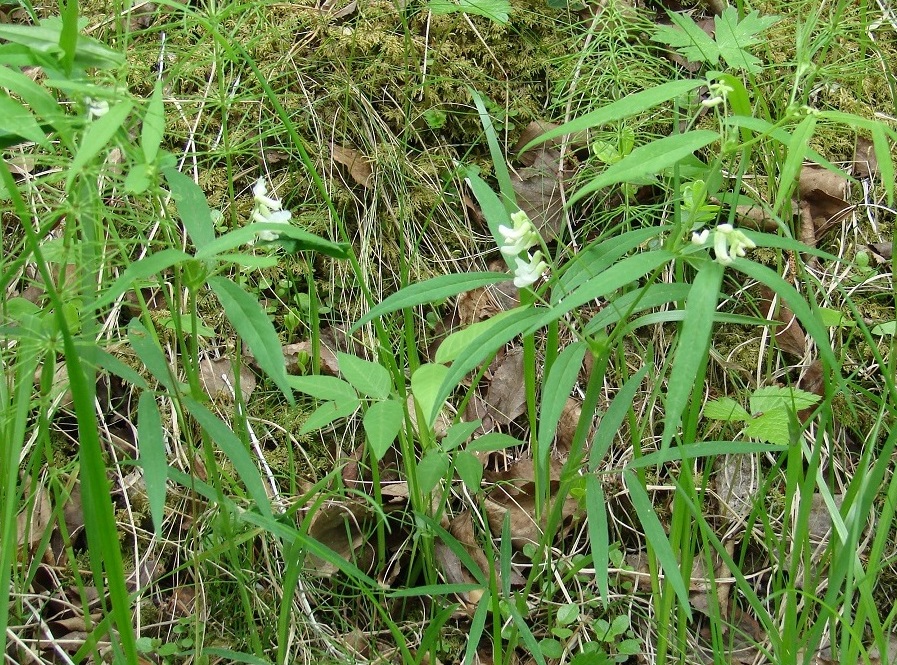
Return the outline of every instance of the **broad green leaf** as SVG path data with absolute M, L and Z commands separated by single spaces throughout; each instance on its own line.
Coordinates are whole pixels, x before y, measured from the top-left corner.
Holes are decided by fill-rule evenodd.
M 326 402 L 317 408 L 305 421 L 299 431 L 300 436 L 323 428 L 339 419 L 349 417 L 360 407 L 361 403 L 357 397 L 352 397 Z
M 676 134 L 662 138 L 637 148 L 620 161 L 610 166 L 601 174 L 572 195 L 567 203 L 568 207 L 589 194 L 609 185 L 627 182 L 660 172 L 720 138 L 717 132 L 709 130 L 695 130 L 680 134 Z
M 454 458 L 455 469 L 459 477 L 471 493 L 475 493 L 480 492 L 483 475 L 483 464 L 475 455 L 467 451 L 460 451 Z
M 84 133 L 79 147 L 68 168 L 67 186 L 70 186 L 74 179 L 84 168 L 91 161 L 102 151 L 111 148 L 110 144 L 112 139 L 122 126 L 133 108 L 132 101 L 122 101 L 111 106 L 108 113 L 91 123 Z
M 786 158 L 781 168 L 778 183 L 778 188 L 772 210 L 777 214 L 781 213 L 784 202 L 790 199 L 796 185 L 798 176 L 802 167 L 808 144 L 815 130 L 816 120 L 815 115 L 807 115 L 793 132 L 788 145 Z
M 751 413 L 755 414 L 775 410 L 784 410 L 796 413 L 805 409 L 810 408 L 820 401 L 820 397 L 812 393 L 792 387 L 768 386 L 756 389 L 751 396 L 750 401 Z
M 515 437 L 499 432 L 490 432 L 476 439 L 469 444 L 466 449 L 473 452 L 491 452 L 505 450 L 512 448 L 522 447 L 526 444 Z
M 897 321 L 889 321 L 877 325 L 870 329 L 871 333 L 878 336 L 894 336 L 897 331 Z
M 578 604 L 574 603 L 567 603 L 562 605 L 557 609 L 556 620 L 558 624 L 564 626 L 569 625 L 577 621 L 580 615 L 580 609 Z
M 99 299 L 93 304 L 93 308 L 99 309 L 111 304 L 122 295 L 130 290 L 141 286 L 140 282 L 190 258 L 190 256 L 178 249 L 168 248 L 152 254 L 130 264 L 113 284 L 104 291 Z
M 138 403 L 138 439 L 139 461 L 143 470 L 148 502 L 156 536 L 160 537 L 164 516 L 168 464 L 161 416 L 154 396 L 151 392 L 142 391 Z
M 411 390 L 415 400 L 421 411 L 427 419 L 427 427 L 432 427 L 435 418 L 444 401 L 437 402 L 440 387 L 449 371 L 445 365 L 428 363 L 421 365 L 411 376 Z
M 476 322 L 462 329 L 452 333 L 442 341 L 436 351 L 435 362 L 446 364 L 453 362 L 468 348 L 471 342 L 491 329 L 499 325 L 507 318 L 516 314 L 522 308 L 514 308 L 497 314 L 485 320 Z
M 544 381 L 542 390 L 538 434 L 539 443 L 537 464 L 540 470 L 547 469 L 548 456 L 552 448 L 559 421 L 571 392 L 577 380 L 587 348 L 586 342 L 576 342 L 568 346 L 557 356 Z
M 57 58 L 62 55 L 63 51 L 59 44 L 62 22 L 58 17 L 42 20 L 39 25 L 0 24 L 0 39 L 26 46 L 36 52 Z M 74 65 L 80 68 L 96 68 L 107 69 L 121 66 L 124 62 L 124 54 L 109 48 L 99 41 L 83 34 L 78 36 L 77 45 L 75 50 Z
M 216 276 L 208 278 L 208 283 L 220 301 L 231 324 L 252 352 L 258 365 L 274 382 L 284 395 L 290 404 L 295 404 L 288 380 L 285 361 L 280 341 L 272 323 L 257 298 L 244 291 L 241 287 L 228 279 Z
M 747 49 L 764 41 L 759 35 L 780 19 L 775 16 L 760 16 L 757 10 L 752 11 L 739 20 L 737 8 L 728 5 L 721 14 L 715 17 L 715 39 L 721 57 L 730 67 L 754 73 L 760 71 L 761 61 L 749 53 Z
M 834 309 L 820 307 L 817 310 L 820 320 L 825 327 L 856 327 L 856 322 L 848 317 L 841 311 Z
M 143 119 L 141 139 L 141 146 L 146 164 L 154 164 L 165 130 L 165 125 L 162 84 L 161 80 L 157 80 L 146 112 Z
M 725 397 L 707 403 L 704 407 L 703 413 L 705 418 L 716 419 L 726 421 L 746 421 L 750 420 L 751 416 L 740 404 L 731 398 Z
M 702 62 L 714 65 L 718 63 L 720 54 L 719 49 L 714 39 L 703 30 L 690 16 L 676 12 L 668 12 L 669 17 L 675 26 L 658 25 L 651 39 L 671 47 L 679 52 L 683 57 L 692 62 Z
M 685 318 L 680 331 L 668 381 L 661 449 L 668 449 L 679 428 L 682 416 L 691 399 L 695 384 L 706 361 L 724 270 L 718 262 L 706 260 L 695 277 L 685 305 Z
M 389 396 L 392 383 L 389 373 L 382 365 L 341 352 L 337 352 L 337 356 L 340 372 L 343 376 L 359 393 L 370 398 L 380 400 L 385 399 Z
M 607 514 L 607 505 L 601 482 L 592 472 L 585 476 L 585 500 L 589 541 L 598 591 L 605 607 L 608 605 L 610 599 L 609 592 L 609 576 L 608 572 L 609 558 L 609 540 Z
M 511 280 L 511 276 L 504 273 L 485 272 L 487 273 L 459 273 L 446 275 L 430 279 L 404 288 L 387 298 L 371 310 L 357 322 L 353 325 L 349 332 L 353 333 L 361 327 L 372 320 L 393 312 L 427 303 L 433 302 L 484 286 Z
M 287 380 L 291 388 L 320 400 L 333 400 L 338 401 L 358 398 L 356 392 L 347 382 L 335 377 L 322 375 L 296 376 L 290 375 Z
M 439 449 L 434 449 L 427 452 L 417 466 L 415 470 L 420 491 L 426 494 L 432 491 L 447 472 L 450 464 L 450 460 L 448 455 Z
M 227 456 L 240 479 L 262 515 L 268 516 L 272 515 L 271 505 L 260 473 L 246 447 L 229 426 L 218 418 L 202 404 L 188 396 L 183 396 L 183 402 L 189 412 L 211 439 Z
M 169 167 L 162 170 L 176 203 L 179 216 L 189 236 L 197 250 L 197 258 L 202 258 L 199 253 L 215 239 L 214 225 L 211 211 L 204 193 L 200 187 L 190 178 L 173 167 Z
M 469 422 L 459 422 L 454 424 L 450 427 L 440 445 L 443 451 L 449 452 L 465 442 L 482 424 L 481 419 L 477 419 Z
M 610 123 L 632 116 L 675 98 L 686 94 L 706 84 L 706 80 L 685 80 L 668 82 L 647 90 L 626 96 L 621 99 L 566 123 L 537 137 L 522 148 L 520 152 L 525 152 L 535 145 L 569 134 L 574 134 L 591 128 Z
M 46 147 L 48 143 L 47 135 L 30 111 L 21 104 L 4 93 L 0 93 L 0 133 L 14 135 Z
M 886 133 L 886 127 L 878 122 L 871 130 L 875 155 L 878 162 L 879 180 L 885 190 L 887 197 L 888 205 L 894 207 L 895 191 L 895 167 Z
M 590 474 L 594 474 L 620 429 L 627 414 L 631 408 L 636 394 L 645 376 L 654 365 L 649 362 L 632 375 L 618 392 L 607 411 L 601 419 L 591 445 L 588 468 Z
M 508 23 L 512 5 L 506 0 L 429 0 L 428 7 L 435 14 L 445 14 L 457 12 L 482 16 L 501 24 Z
M 64 117 L 64 112 L 53 96 L 48 93 L 46 88 L 36 82 L 29 77 L 9 67 L 0 67 L 0 87 L 7 89 L 26 104 L 29 109 L 42 121 L 48 121 L 54 124 L 56 120 Z
M 680 608 L 690 621 L 692 616 L 687 587 L 684 582 L 677 560 L 663 527 L 660 522 L 654 507 L 645 489 L 641 484 L 638 477 L 634 471 L 628 469 L 623 473 L 624 483 L 628 491 L 631 502 L 636 511 L 646 539 L 650 544 L 665 575 L 665 579 L 669 582 L 680 602 Z
M 151 167 L 144 163 L 136 163 L 129 171 L 125 179 L 124 188 L 128 193 L 138 195 L 144 193 L 152 183 L 150 177 L 151 171 Z
M 746 436 L 764 442 L 787 446 L 790 442 L 790 424 L 793 418 L 786 409 L 775 409 L 771 411 L 760 413 L 749 421 L 744 431 Z
M 384 456 L 398 435 L 404 422 L 404 410 L 402 404 L 394 400 L 384 400 L 373 404 L 369 407 L 363 418 L 363 424 L 372 453 L 376 461 L 380 461 Z

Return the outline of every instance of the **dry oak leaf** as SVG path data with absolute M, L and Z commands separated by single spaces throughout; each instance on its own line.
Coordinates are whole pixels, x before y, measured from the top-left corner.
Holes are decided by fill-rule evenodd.
M 524 375 L 523 349 L 518 346 L 509 350 L 494 373 L 484 400 L 487 407 L 487 413 L 492 416 L 493 421 L 503 425 L 508 425 L 525 412 L 526 399 Z
M 355 149 L 343 146 L 334 143 L 331 147 L 331 155 L 333 160 L 347 168 L 352 179 L 357 183 L 366 188 L 372 188 L 373 168 L 371 160 L 363 155 Z

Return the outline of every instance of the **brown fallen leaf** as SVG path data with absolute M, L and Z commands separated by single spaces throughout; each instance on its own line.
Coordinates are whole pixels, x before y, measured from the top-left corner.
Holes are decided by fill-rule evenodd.
M 852 169 L 853 175 L 858 178 L 863 179 L 874 177 L 878 171 L 878 162 L 872 141 L 858 135 L 856 143 L 853 160 Z
M 487 414 L 491 416 L 494 422 L 504 425 L 508 425 L 524 413 L 526 400 L 523 359 L 523 348 L 515 347 L 505 353 L 503 359 L 493 375 L 484 399 L 487 409 Z
M 847 191 L 847 181 L 845 177 L 820 166 L 813 164 L 803 166 L 800 173 L 799 190 L 801 200 L 802 240 L 804 235 L 813 237 L 813 246 L 848 214 L 853 208 L 845 199 Z M 808 227 L 808 216 L 812 221 L 812 232 Z
M 775 330 L 775 339 L 780 349 L 784 352 L 800 358 L 806 353 L 807 345 L 805 334 L 795 315 L 781 299 L 777 299 L 773 291 L 764 285 L 760 287 L 759 311 L 769 320 L 780 322 L 784 325 L 777 326 Z M 774 310 L 778 304 L 777 311 Z
M 375 557 L 373 546 L 368 537 L 368 532 L 365 526 L 372 517 L 369 505 L 365 502 L 349 500 L 337 503 L 330 503 L 319 508 L 313 515 L 307 534 L 346 560 L 352 562 L 363 571 L 369 571 Z M 306 566 L 312 573 L 326 577 L 333 575 L 340 569 L 333 563 L 309 553 Z
M 522 132 L 513 149 L 514 153 L 519 153 L 517 158 L 524 166 L 529 167 L 534 165 L 541 155 L 551 150 L 560 148 L 565 137 L 569 147 L 574 150 L 579 150 L 588 147 L 588 138 L 586 132 L 580 132 L 555 138 L 533 146 L 524 152 L 520 152 L 525 146 L 538 137 L 561 126 L 554 123 L 540 120 L 535 120 L 530 122 Z
M 869 250 L 873 253 L 873 257 L 879 264 L 888 262 L 892 259 L 893 253 L 893 241 L 890 242 L 872 243 L 868 245 Z
M 518 205 L 528 216 L 539 231 L 545 241 L 555 240 L 560 234 L 564 222 L 563 189 L 567 173 L 560 169 L 560 151 L 556 149 L 542 150 L 537 154 L 532 166 L 523 168 L 511 175 L 511 183 L 516 195 Z
M 221 358 L 213 359 L 207 358 L 200 361 L 200 377 L 202 385 L 212 400 L 233 401 L 237 384 L 232 361 L 227 358 Z M 239 385 L 243 402 L 247 401 L 255 389 L 256 385 L 256 378 L 250 369 L 241 363 L 239 367 Z
M 356 183 L 361 185 L 366 188 L 372 188 L 373 170 L 372 162 L 358 151 L 354 149 L 336 144 L 331 145 L 331 155 L 334 161 L 335 161 L 348 169 L 349 174 Z
M 18 543 L 19 547 L 25 547 L 30 550 L 41 541 L 52 519 L 52 508 L 46 486 L 42 484 L 38 486 L 36 492 L 31 492 L 31 477 L 26 477 L 24 485 L 24 494 L 26 506 L 24 510 L 17 515 L 17 523 Z M 33 501 L 29 500 L 33 497 Z

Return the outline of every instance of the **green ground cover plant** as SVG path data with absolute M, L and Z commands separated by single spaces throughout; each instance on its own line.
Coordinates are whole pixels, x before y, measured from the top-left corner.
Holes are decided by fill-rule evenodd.
M 897 21 L 876 2 L 793 3 L 695 7 L 498 2 L 154 3 L 114 6 L 68 1 L 57 6 L 5 5 L 0 30 L 0 206 L 2 213 L 0 383 L 1 636 L 9 662 L 222 663 L 754 663 L 895 662 L 895 431 L 893 231 Z

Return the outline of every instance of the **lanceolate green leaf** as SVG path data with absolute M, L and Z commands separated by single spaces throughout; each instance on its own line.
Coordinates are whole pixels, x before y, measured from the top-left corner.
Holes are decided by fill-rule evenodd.
M 133 108 L 133 104 L 129 101 L 122 101 L 110 107 L 108 113 L 95 121 L 88 127 L 84 134 L 79 147 L 68 169 L 67 186 L 72 183 L 74 179 L 91 160 L 99 154 L 101 150 L 106 149 L 114 136 L 122 126 Z
M 164 517 L 164 509 L 166 494 L 167 471 L 168 467 L 161 416 L 154 395 L 148 391 L 142 391 L 138 403 L 138 438 L 139 460 L 143 471 L 149 506 L 155 533 L 157 537 L 161 535 L 161 529 Z
M 541 135 L 522 148 L 521 152 L 525 152 L 533 146 L 552 139 L 623 119 L 637 114 L 675 98 L 686 94 L 707 83 L 705 80 L 686 80 L 669 82 L 647 90 L 630 95 L 571 121 Z
M 154 164 L 165 130 L 164 110 L 161 80 L 157 80 L 146 114 L 144 114 L 141 138 L 141 147 L 147 164 Z
M 271 505 L 261 476 L 255 463 L 249 454 L 246 447 L 229 426 L 219 419 L 203 405 L 188 396 L 183 396 L 183 402 L 187 409 L 215 444 L 225 453 L 249 494 L 262 514 L 268 516 L 272 515 Z
M 351 327 L 350 333 L 354 332 L 367 323 L 374 319 L 402 309 L 436 301 L 453 296 L 466 291 L 512 279 L 510 275 L 503 273 L 481 272 L 483 273 L 460 273 L 441 276 L 408 286 L 387 298 L 371 310 Z
M 112 303 L 120 296 L 133 288 L 140 288 L 139 281 L 160 273 L 173 266 L 190 258 L 188 254 L 177 249 L 169 248 L 149 255 L 131 264 L 112 285 L 102 292 L 102 296 L 94 303 L 94 308 L 101 308 Z
M 613 184 L 627 182 L 660 172 L 720 138 L 717 132 L 709 130 L 697 130 L 662 138 L 637 148 L 621 160 L 607 168 L 603 173 L 591 181 L 571 196 L 567 205 L 571 205 L 588 194 Z
M 172 194 L 177 202 L 178 213 L 183 224 L 195 247 L 200 250 L 210 244 L 215 238 L 214 226 L 211 211 L 203 191 L 193 180 L 173 167 L 162 170 Z
M 247 343 L 261 369 L 265 371 L 283 393 L 290 404 L 294 402 L 287 375 L 285 362 L 280 341 L 273 325 L 258 300 L 232 281 L 222 277 L 209 277 L 208 283 L 222 304 L 228 319 L 242 339 Z
M 547 460 L 558 425 L 559 420 L 571 391 L 577 379 L 587 347 L 586 342 L 577 342 L 566 347 L 554 361 L 542 388 L 538 436 L 539 444 L 539 469 L 547 469 Z
M 634 397 L 646 374 L 653 367 L 653 363 L 647 363 L 626 381 L 613 400 L 605 415 L 601 419 L 593 440 L 591 447 L 588 467 L 589 473 L 594 473 L 612 443 L 633 403 Z
M 608 568 L 609 564 L 609 541 L 607 517 L 607 505 L 601 482 L 595 474 L 589 473 L 585 478 L 585 499 L 588 522 L 589 541 L 592 553 L 593 563 L 599 594 L 606 607 L 609 600 Z
M 339 352 L 337 355 L 340 372 L 347 381 L 360 393 L 370 398 L 377 399 L 384 399 L 389 396 L 392 383 L 388 371 L 380 364 L 360 358 L 350 354 Z
M 653 549 L 666 578 L 669 582 L 680 602 L 680 607 L 687 617 L 691 620 L 691 610 L 687 588 L 685 584 L 676 558 L 665 531 L 659 520 L 653 504 L 635 472 L 627 469 L 623 474 L 624 482 L 645 534 L 646 539 Z
M 667 387 L 667 395 L 661 449 L 665 450 L 669 446 L 678 430 L 682 415 L 691 398 L 693 390 L 703 364 L 706 362 L 711 335 L 724 269 L 718 262 L 706 260 L 695 278 L 685 304 L 685 318 L 680 332 Z
M 787 156 L 781 169 L 777 191 L 773 209 L 774 213 L 779 214 L 785 201 L 790 199 L 803 163 L 809 141 L 815 129 L 816 119 L 813 115 L 808 115 L 801 122 L 792 134 L 787 150 Z
M 15 135 L 44 146 L 49 145 L 46 133 L 41 127 L 31 112 L 20 103 L 5 94 L 0 93 L 0 133 Z

